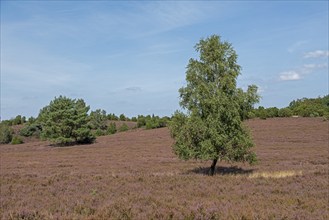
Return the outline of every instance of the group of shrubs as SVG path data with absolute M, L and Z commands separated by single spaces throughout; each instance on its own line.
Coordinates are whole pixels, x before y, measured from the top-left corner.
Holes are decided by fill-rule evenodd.
M 118 117 L 113 114 L 106 115 L 106 111 L 105 110 L 97 109 L 97 110 L 90 113 L 88 125 L 92 132 L 95 136 L 99 136 L 115 134 L 117 132 L 123 132 L 129 130 L 128 124 L 124 123 L 118 128 L 117 129 L 117 125 L 114 121 L 126 121 L 127 118 L 122 114 Z
M 13 130 L 8 124 L 4 123 L 0 123 L 0 144 L 9 144 L 7 143 L 15 144 L 19 144 L 23 143 L 23 142 L 22 138 L 16 135 L 14 135 L 14 131 Z
M 137 120 L 137 126 L 138 128 L 145 127 L 145 129 L 154 129 L 164 127 L 168 126 L 167 125 L 168 121 L 170 121 L 170 118 L 168 117 L 164 117 L 160 118 L 159 116 L 153 116 L 155 115 L 150 116 L 150 115 L 145 116 L 141 115 L 138 115 Z
M 294 100 L 290 102 L 289 106 L 281 109 L 275 107 L 265 108 L 261 106 L 249 112 L 248 118 L 259 118 L 263 119 L 277 117 L 289 117 L 293 116 L 308 117 L 324 117 L 325 119 L 329 119 L 329 95 L 323 97 L 313 98 L 305 98 Z
M 123 114 L 117 116 L 114 114 L 106 114 L 106 111 L 99 109 L 92 111 L 88 114 L 90 107 L 81 99 L 71 99 L 64 96 L 61 96 L 51 101 L 50 104 L 41 109 L 37 118 L 30 117 L 27 121 L 26 118 L 19 115 L 13 119 L 2 121 L 0 124 L 0 144 L 9 144 L 7 143 L 17 144 L 23 143 L 22 137 L 34 137 L 46 140 L 50 140 L 53 144 L 61 146 L 76 144 L 85 144 L 94 142 L 97 136 L 108 135 L 126 131 L 130 129 L 124 121 L 132 121 L 137 123 L 136 128 L 154 129 L 155 128 L 165 127 L 169 118 L 167 117 L 162 118 L 153 115 L 133 117 L 130 119 Z M 15 135 L 12 127 L 14 125 L 23 125 Z

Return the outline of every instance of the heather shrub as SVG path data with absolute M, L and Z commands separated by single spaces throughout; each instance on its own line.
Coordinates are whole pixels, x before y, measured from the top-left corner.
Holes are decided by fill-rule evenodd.
M 20 144 L 24 143 L 22 139 L 18 136 L 14 136 L 11 141 L 12 146 L 13 145 Z
M 8 125 L 4 123 L 0 123 L 0 144 L 7 144 L 11 142 L 12 138 L 13 131 Z

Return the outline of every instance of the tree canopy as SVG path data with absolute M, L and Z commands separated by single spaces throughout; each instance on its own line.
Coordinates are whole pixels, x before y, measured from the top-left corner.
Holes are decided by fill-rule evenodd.
M 42 137 L 51 141 L 55 144 L 60 145 L 80 144 L 91 143 L 96 139 L 91 133 L 91 131 L 88 125 L 89 118 L 88 117 L 89 106 L 87 106 L 83 99 L 79 99 L 77 100 L 68 98 L 64 96 L 59 96 L 61 97 L 56 98 L 47 106 L 42 109 L 39 114 L 38 119 L 42 126 L 42 130 L 41 135 Z
M 246 118 L 248 113 L 259 99 L 256 85 L 249 86 L 246 92 L 236 86 L 236 81 L 241 69 L 237 62 L 237 55 L 231 44 L 226 41 L 222 42 L 219 36 L 214 35 L 205 39 L 201 39 L 195 46 L 196 51 L 199 52 L 199 60 L 195 59 L 190 59 L 187 67 L 186 76 L 187 85 L 179 90 L 180 96 L 180 105 L 187 113 L 177 111 L 173 116 L 170 126 L 171 133 L 175 140 L 173 147 L 174 152 L 181 158 L 186 160 L 191 159 L 214 160 L 209 173 L 213 175 L 216 164 L 218 160 L 232 161 L 245 161 L 252 163 L 256 161 L 256 156 L 250 149 L 253 145 L 253 141 L 246 128 L 242 125 L 242 121 Z

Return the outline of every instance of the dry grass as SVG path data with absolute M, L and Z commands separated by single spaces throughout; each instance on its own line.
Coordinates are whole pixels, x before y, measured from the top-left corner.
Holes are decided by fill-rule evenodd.
M 211 162 L 191 161 L 186 162 L 178 160 L 171 150 L 172 140 L 167 129 L 145 130 L 139 129 L 98 138 L 96 144 L 61 148 L 52 148 L 45 142 L 32 142 L 20 145 L 0 145 L 1 161 L 0 185 L 1 193 L 0 200 L 1 204 L 0 215 L 2 219 L 93 219 L 97 220 L 106 219 L 329 219 L 328 194 L 328 123 L 316 118 L 289 118 L 285 119 L 252 120 L 247 122 L 253 134 L 260 163 L 253 167 L 243 164 L 232 165 L 223 163 L 218 164 L 216 175 L 211 177 L 205 175 Z
M 284 178 L 291 177 L 299 175 L 299 176 L 302 175 L 302 171 L 277 171 L 275 172 L 255 172 L 250 175 L 249 174 L 249 178 Z

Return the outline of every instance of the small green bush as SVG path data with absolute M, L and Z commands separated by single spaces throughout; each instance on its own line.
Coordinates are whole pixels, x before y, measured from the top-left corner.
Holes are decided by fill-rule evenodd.
M 105 131 L 101 129 L 98 129 L 93 133 L 97 136 L 102 136 L 106 135 L 106 131 Z
M 137 119 L 137 127 L 140 128 L 146 125 L 146 118 L 144 116 L 140 115 L 139 115 Z
M 119 129 L 120 132 L 128 131 L 129 129 L 128 125 L 124 123 L 123 125 L 122 123 L 122 125 Z
M 108 125 L 107 133 L 110 134 L 115 134 L 117 131 L 116 124 L 112 122 L 113 123 L 110 123 L 109 127 Z
M 20 144 L 24 143 L 22 139 L 18 136 L 14 136 L 11 141 L 12 146 L 13 145 Z
M 4 123 L 0 123 L 0 144 L 7 144 L 11 142 L 12 138 L 13 131 L 8 125 Z
M 22 136 L 28 137 L 33 136 L 39 137 L 40 135 L 40 133 L 42 129 L 41 130 L 41 125 L 35 124 L 29 124 L 25 125 L 20 131 L 19 134 Z
M 146 127 L 144 128 L 148 129 L 152 129 L 159 128 L 160 126 L 159 120 L 155 118 L 152 118 L 146 121 Z

